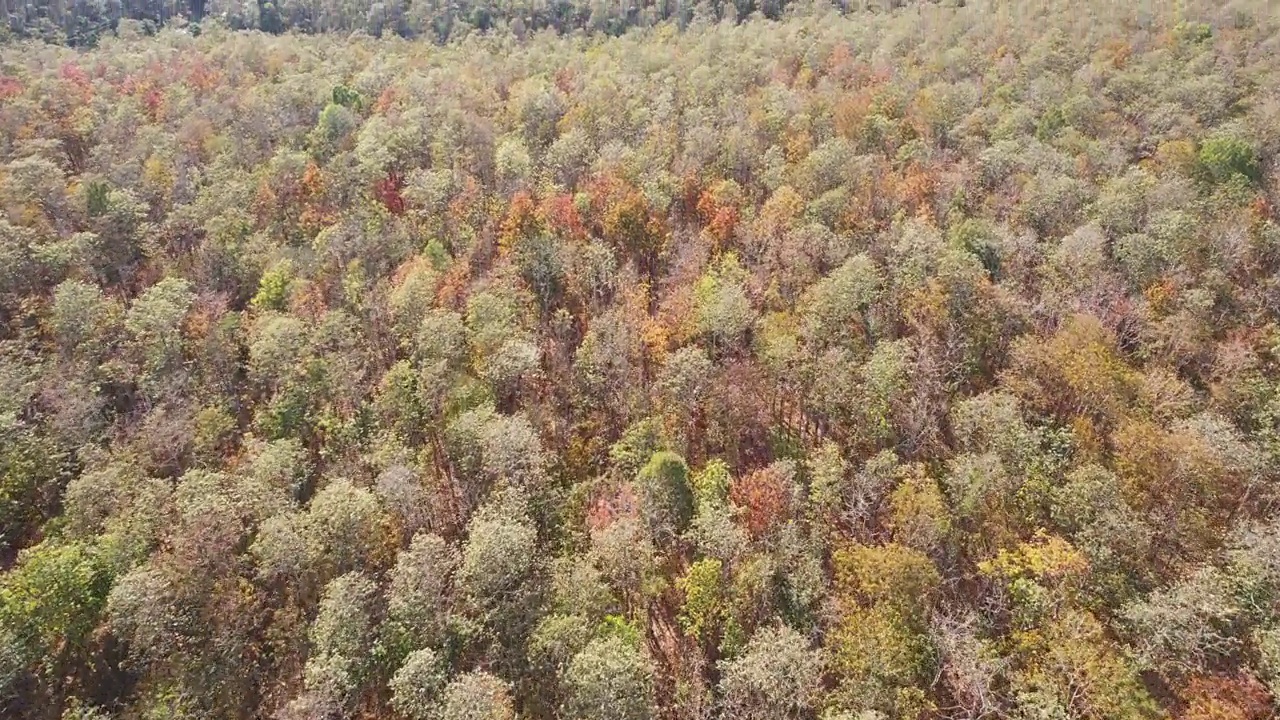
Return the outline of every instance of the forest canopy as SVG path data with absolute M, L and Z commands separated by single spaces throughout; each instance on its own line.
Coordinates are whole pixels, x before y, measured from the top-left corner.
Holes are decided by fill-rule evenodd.
M 457 40 L 472 32 L 509 31 L 519 35 L 543 29 L 566 33 L 578 31 L 616 35 L 632 28 L 670 22 L 683 29 L 693 21 L 739 21 L 755 15 L 777 20 L 793 0 L 647 0 L 632 2 L 597 0 L 523 0 L 494 3 L 484 0 L 345 0 L 126 0 L 59 2 L 44 0 L 0 0 L 0 39 L 5 33 L 76 45 L 94 45 L 103 35 L 118 34 L 122 22 L 152 34 L 167 23 L 176 23 L 198 33 L 202 23 L 212 22 L 236 29 L 305 33 L 353 32 L 427 39 L 439 42 Z M 863 0 L 853 8 L 846 2 L 835 3 L 843 9 L 890 9 L 906 4 L 908 0 Z M 963 0 L 943 0 L 963 4 Z
M 991 0 L 892 7 L 565 4 L 505 5 L 479 23 L 467 4 L 400 6 L 394 26 L 366 27 L 369 8 L 280 5 L 283 25 L 228 21 L 212 0 L 198 25 L 127 6 L 6 9 L 10 36 L 0 46 L 0 716 L 41 720 L 713 720 L 1263 720 L 1274 716 L 1280 684 L 1280 19 L 1268 0 L 1062 3 Z M 72 30 L 116 12 L 91 39 Z

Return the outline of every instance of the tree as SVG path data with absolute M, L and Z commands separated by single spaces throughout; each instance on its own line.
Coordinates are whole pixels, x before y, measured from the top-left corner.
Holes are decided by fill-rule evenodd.
M 166 278 L 150 288 L 131 305 L 125 317 L 125 327 L 132 335 L 138 346 L 146 372 L 154 384 L 178 360 L 183 346 L 182 323 L 195 299 L 190 282 L 177 278 Z
M 668 543 L 686 528 L 692 514 L 692 496 L 688 481 L 688 467 L 680 456 L 670 452 L 664 451 L 654 454 L 636 475 L 635 485 L 643 514 L 655 539 L 660 543 Z
M 387 613 L 386 622 L 381 631 L 389 654 L 400 648 L 402 652 L 432 646 L 439 647 L 445 642 L 449 616 L 454 600 L 454 579 L 462 560 L 458 550 L 436 535 L 418 531 L 407 549 L 400 552 L 390 575 L 390 584 L 387 594 Z
M 13 675 L 15 667 L 29 667 L 38 662 L 45 663 L 45 671 L 57 671 L 59 654 L 68 649 L 83 646 L 99 619 L 99 614 L 106 605 L 114 576 L 113 570 L 101 548 L 85 543 L 58 543 L 48 540 L 22 552 L 15 567 L 0 578 L 0 625 L 8 635 L 8 672 Z
M 618 599 L 610 589 L 603 574 L 588 555 L 576 555 L 556 559 L 552 564 L 551 590 L 553 607 L 560 612 L 576 614 L 595 619 L 601 619 L 608 614 L 618 614 Z
M 100 288 L 80 281 L 66 280 L 54 288 L 53 304 L 49 321 L 49 329 L 61 351 L 66 355 L 87 358 L 95 358 L 108 349 L 114 325 L 118 321 L 119 309 L 105 298 Z
M 524 415 L 509 416 L 496 413 L 491 405 L 485 404 L 457 415 L 444 429 L 444 441 L 457 475 L 466 483 L 462 485 L 461 510 L 464 516 L 492 488 L 509 485 L 535 491 L 546 481 L 545 455 L 539 435 Z
M 452 680 L 445 689 L 441 705 L 441 720 L 514 720 L 516 716 L 508 685 L 494 675 L 481 671 L 473 671 L 461 675 Z
M 372 558 L 385 538 L 384 515 L 374 495 L 367 489 L 354 486 L 347 480 L 339 478 L 332 481 L 315 495 L 308 510 L 307 526 L 311 534 L 309 539 L 323 561 L 334 567 L 336 572 L 342 572 L 365 566 Z
M 1067 474 L 1065 483 L 1053 491 L 1050 500 L 1050 515 L 1088 558 L 1093 581 L 1106 597 L 1130 597 L 1136 589 L 1152 586 L 1157 582 L 1145 560 L 1151 554 L 1155 533 L 1149 522 L 1124 498 L 1121 480 L 1113 473 L 1098 465 L 1083 465 Z
M 411 299 L 415 306 L 410 306 L 411 297 L 393 295 L 392 302 L 402 304 L 398 306 L 394 305 L 398 320 L 405 326 L 405 332 L 416 359 L 427 364 L 442 363 L 447 367 L 455 365 L 465 356 L 465 328 L 462 316 L 447 309 L 437 308 L 415 307 L 426 302 L 425 298 L 416 297 L 417 293 L 425 292 L 420 282 L 411 283 L 407 280 L 402 290 L 413 289 L 415 296 Z
M 5 270 L 0 276 L 0 293 L 9 294 L 24 293 L 29 276 L 34 269 L 30 251 L 33 233 L 29 228 L 16 227 L 5 221 L 0 221 L 0 258 L 3 262 Z
M 528 577 L 533 567 L 536 551 L 537 533 L 525 510 L 525 498 L 518 490 L 506 490 L 480 508 L 470 522 L 458 572 L 458 581 L 461 588 L 482 605 L 502 602 L 505 596 L 519 587 Z
M 114 585 L 108 598 L 106 613 L 113 633 L 127 643 L 134 666 L 143 669 L 160 666 L 178 656 L 182 645 L 199 632 L 188 619 L 188 613 L 195 608 L 191 598 L 183 597 L 180 585 L 161 565 L 147 565 L 135 569 L 126 574 Z
M 727 254 L 718 260 L 698 281 L 695 287 L 695 309 L 698 328 L 715 346 L 728 349 L 736 344 L 754 321 L 754 313 L 745 289 L 746 272 L 733 254 Z
M 1131 628 L 1140 658 L 1171 677 L 1179 678 L 1214 667 L 1235 655 L 1241 648 L 1238 626 L 1242 612 L 1232 594 L 1228 580 L 1210 566 L 1198 570 L 1174 586 L 1156 591 L 1146 598 L 1124 607 L 1124 616 Z
M 336 577 L 325 587 L 318 612 L 309 632 L 312 653 L 304 669 L 304 686 L 320 707 L 333 708 L 344 715 L 363 681 L 366 652 L 372 636 L 372 606 L 377 588 L 374 583 L 358 571 Z
M 469 342 L 475 359 L 474 363 L 477 374 L 492 384 L 498 390 L 509 389 L 525 375 L 533 372 L 538 368 L 539 350 L 523 327 L 522 311 L 514 294 L 503 289 L 479 293 L 468 299 L 466 322 Z
M 936 555 L 943 549 L 951 531 L 951 521 L 949 511 L 937 482 L 923 474 L 923 469 L 916 467 L 890 496 L 891 515 L 888 522 L 893 533 L 895 542 L 919 551 Z
M 423 478 L 416 469 L 401 465 L 393 465 L 380 472 L 375 482 L 374 490 L 382 504 L 395 514 L 403 537 L 411 538 L 420 530 L 430 527 L 437 516 L 433 511 L 433 497 L 429 487 L 431 481 Z
M 684 576 L 678 580 L 677 586 L 684 594 L 683 607 L 679 618 L 682 626 L 687 634 L 698 640 L 709 641 L 714 639 L 725 619 L 726 611 L 723 583 L 724 566 L 722 561 L 713 557 L 695 561 Z
M 656 388 L 664 410 L 665 427 L 670 435 L 679 440 L 692 451 L 704 440 L 704 429 L 706 425 L 706 408 L 713 385 L 714 366 L 710 357 L 700 346 L 686 346 L 668 355 L 657 375 Z
M 574 657 L 565 673 L 563 681 L 567 689 L 568 697 L 564 711 L 568 717 L 578 720 L 646 720 L 652 716 L 653 671 L 648 661 L 637 648 L 616 635 L 594 641 Z
M 639 606 L 647 593 L 652 592 L 659 581 L 657 553 L 646 523 L 633 516 L 623 516 L 612 520 L 599 529 L 594 529 L 591 534 L 591 553 L 595 562 L 613 590 L 620 596 L 629 608 Z
M 1207 140 L 1202 144 L 1198 154 L 1198 171 L 1205 180 L 1217 183 L 1222 183 L 1238 178 L 1251 183 L 1257 182 L 1260 177 L 1260 172 L 1254 148 L 1240 138 L 1227 135 L 1221 135 Z
M 71 702 L 62 715 L 62 720 L 111 720 L 111 714 L 107 711 L 99 707 L 78 702 Z
M 1115 336 L 1094 317 L 1079 315 L 1070 318 L 1052 337 L 1044 341 L 1027 340 L 1016 343 L 1012 351 L 1009 386 L 1038 409 L 1050 411 L 1066 422 L 1081 414 L 1099 421 L 1114 422 L 1128 405 L 1136 389 L 1133 371 L 1116 351 Z
M 374 495 L 366 489 L 353 486 L 347 479 L 336 479 L 319 491 L 306 511 L 287 510 L 265 519 L 250 549 L 258 565 L 259 574 L 269 578 L 284 577 L 297 581 L 318 578 L 322 581 L 364 566 L 374 558 L 387 538 L 384 527 L 384 517 Z
M 734 506 L 741 514 L 744 525 L 754 537 L 766 536 L 793 517 L 800 497 L 795 481 L 796 469 L 794 463 L 787 461 L 780 461 L 734 480 L 729 495 Z
M 527 512 L 527 496 L 517 488 L 507 488 L 497 492 L 472 518 L 455 580 L 463 598 L 462 634 L 469 642 L 484 648 L 494 668 L 514 675 L 524 671 L 528 639 L 538 619 L 545 587 L 544 565 L 540 558 L 537 531 Z
M 563 675 L 570 663 L 593 639 L 594 629 L 591 618 L 581 615 L 571 615 L 551 614 L 542 618 L 530 637 L 529 655 L 533 665 L 540 668 L 549 675 L 548 681 L 552 682 Z
M 1154 718 L 1157 710 L 1141 681 L 1136 667 L 1105 635 L 1103 626 L 1091 613 L 1077 608 L 1080 584 L 1088 565 L 1077 549 L 1063 540 L 1043 533 L 1011 550 L 1001 550 L 994 559 L 979 564 L 982 573 L 1000 582 L 1009 596 L 1013 626 L 1021 631 L 1011 658 L 1016 664 L 1010 680 L 1015 705 L 1034 713 L 1077 712 L 1081 717 Z
M 252 341 L 249 346 L 249 367 L 251 374 L 265 387 L 276 388 L 289 382 L 308 345 L 308 331 L 305 323 L 295 317 L 267 314 L 254 324 Z
M 758 629 L 741 655 L 723 663 L 720 687 L 727 717 L 738 719 L 765 718 L 815 718 L 821 694 L 822 664 L 818 653 L 811 649 L 807 640 L 794 630 L 784 627 Z
M 57 498 L 57 484 L 67 459 L 50 437 L 18 419 L 16 412 L 10 410 L 0 417 L 0 520 L 4 521 L 0 529 L 0 547 L 12 553 L 32 541 L 30 534 L 46 517 L 49 503 Z M 29 397 L 21 388 L 22 378 L 12 378 L 10 402 L 25 403 Z
M 848 465 L 834 442 L 826 442 L 807 456 L 804 469 L 809 479 L 809 485 L 807 497 L 811 524 L 815 531 L 824 536 L 833 534 L 843 510 L 849 490 L 847 477 Z
M 1012 690 L 1016 707 L 1032 716 L 1051 716 L 1055 713 L 1076 713 L 1077 717 L 1138 719 L 1160 717 L 1155 705 L 1142 685 L 1136 669 L 1122 657 L 1105 637 L 1098 621 L 1085 613 L 1071 611 L 1047 625 L 1042 632 L 1028 637 L 1030 645 L 1021 649 L 1037 659 L 1028 661 L 1012 678 Z
M 837 552 L 833 559 L 836 571 L 835 590 L 841 610 L 830 644 L 832 654 L 831 667 L 842 683 L 836 698 L 845 707 L 903 713 L 925 710 L 916 685 L 932 670 L 936 654 L 927 633 L 928 615 L 941 580 L 933 563 L 921 553 L 895 544 L 877 547 L 857 546 Z
M 389 683 L 392 694 L 392 705 L 398 713 L 413 720 L 432 720 L 437 716 L 440 698 L 446 685 L 447 679 L 441 658 L 431 648 L 423 648 L 410 653 Z
M 825 278 L 812 286 L 802 301 L 804 312 L 804 335 L 810 344 L 820 348 L 835 344 L 843 344 L 855 349 L 865 348 L 873 330 L 871 311 L 880 297 L 884 280 L 881 272 L 869 257 L 859 255 L 849 259 Z
M 642 193 L 632 189 L 623 189 L 618 197 L 605 208 L 602 225 L 604 238 L 613 244 L 634 261 L 641 273 L 651 279 L 656 276 L 659 262 L 667 243 L 666 231 L 653 213 L 648 201 Z
M 259 283 L 259 289 L 250 302 L 253 307 L 265 310 L 284 311 L 293 272 L 292 263 L 284 262 L 263 273 Z
M 14 687 L 24 672 L 29 660 L 21 642 L 9 628 L 4 628 L 0 633 L 0 692 L 7 697 L 12 695 Z

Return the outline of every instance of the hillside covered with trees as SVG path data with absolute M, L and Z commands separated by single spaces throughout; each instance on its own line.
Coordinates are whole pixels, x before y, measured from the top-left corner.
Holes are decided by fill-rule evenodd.
M 1263 720 L 1273 717 L 1280 676 L 1280 17 L 1270 0 L 1058 3 L 976 0 L 867 10 L 798 2 L 742 13 L 695 7 L 613 27 L 520 21 L 428 32 L 264 32 L 215 20 L 151 29 L 123 19 L 80 48 L 12 35 L 0 48 L 0 717 L 44 720 Z
M 756 15 L 777 20 L 793 0 L 642 0 L 624 2 L 615 0 L 407 0 L 85 0 L 0 0 L 0 39 L 6 34 L 74 45 L 93 45 L 100 37 L 118 32 L 121 21 L 138 21 L 148 33 L 174 20 L 197 31 L 201 22 L 213 20 L 234 29 L 258 29 L 272 33 L 358 32 L 378 36 L 385 34 L 443 42 L 460 39 L 473 32 L 509 31 L 519 36 L 545 28 L 565 33 L 578 31 L 617 35 L 629 29 L 670 21 L 682 29 L 692 22 L 723 21 L 735 22 Z M 862 0 L 851 8 L 849 2 L 836 3 L 841 9 L 888 9 L 913 2 L 943 2 L 963 4 L 963 0 Z

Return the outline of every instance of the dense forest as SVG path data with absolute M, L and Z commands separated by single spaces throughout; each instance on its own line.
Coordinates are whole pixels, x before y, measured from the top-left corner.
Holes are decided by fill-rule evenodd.
M 773 19 L 779 18 L 791 0 L 603 0 L 377 0 L 76 0 L 0 0 L 0 37 L 4 33 L 78 45 L 92 45 L 105 34 L 118 32 L 121 21 L 137 20 L 148 34 L 169 22 L 190 23 L 196 33 L 201 22 L 209 19 L 235 29 L 259 29 L 269 32 L 361 32 L 377 36 L 389 34 L 440 41 L 457 40 L 470 33 L 500 29 L 521 36 L 528 32 L 548 28 L 561 32 L 581 31 L 616 35 L 632 27 L 645 27 L 668 20 L 682 29 L 693 21 L 736 21 L 757 14 Z M 887 10 L 907 4 L 908 0 L 859 0 L 855 8 Z M 964 0 L 909 0 L 958 4 Z M 847 0 L 838 1 L 841 8 L 850 9 Z
M 9 6 L 9 39 L 0 45 L 0 716 L 41 720 L 1257 720 L 1274 717 L 1280 678 L 1280 15 L 1270 0 L 927 3 L 867 9 L 800 0 L 775 7 L 559 5 L 501 5 L 492 26 L 464 19 L 466 3 L 404 8 L 409 38 L 361 27 L 367 9 L 281 6 L 287 32 L 263 32 L 261 18 L 231 23 L 213 0 L 203 22 L 141 23 L 119 5 L 24 7 L 58 32 L 26 33 Z M 65 27 L 112 12 L 117 18 L 79 47 Z M 597 13 L 641 13 L 611 28 L 595 24 Z

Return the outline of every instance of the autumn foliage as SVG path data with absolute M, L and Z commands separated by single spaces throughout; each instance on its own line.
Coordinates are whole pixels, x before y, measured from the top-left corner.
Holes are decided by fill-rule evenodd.
M 1280 18 L 1267 0 L 1039 3 L 996 2 L 362 3 L 47 4 L 6 5 L 0 30 L 0 717 L 39 720 L 1265 720 L 1280 708 L 1280 169 Z

